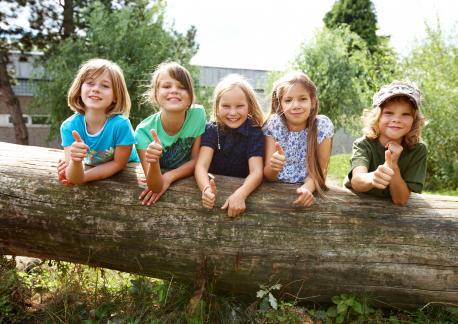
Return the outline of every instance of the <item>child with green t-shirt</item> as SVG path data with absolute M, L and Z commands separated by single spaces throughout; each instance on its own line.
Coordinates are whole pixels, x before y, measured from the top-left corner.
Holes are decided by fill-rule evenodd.
M 204 107 L 193 104 L 194 96 L 192 77 L 187 69 L 175 62 L 167 62 L 159 65 L 152 75 L 150 86 L 146 94 L 147 101 L 160 107 L 160 111 L 148 117 L 139 124 L 135 131 L 136 147 L 146 179 L 147 187 L 142 193 L 139 198 L 147 205 L 153 204 L 158 200 L 174 181 L 192 175 L 199 151 L 201 135 L 205 129 L 206 117 Z M 170 169 L 162 174 L 161 168 Z
M 350 163 L 350 171 L 345 181 L 345 186 L 359 192 L 364 192 L 383 197 L 391 197 L 392 202 L 399 205 L 407 204 L 411 191 L 421 193 L 426 178 L 426 168 L 427 148 L 420 138 L 421 130 L 425 120 L 420 110 L 420 92 L 416 86 L 410 83 L 396 81 L 382 87 L 373 97 L 373 110 L 366 110 L 364 114 L 365 119 L 364 136 L 353 143 L 353 153 Z

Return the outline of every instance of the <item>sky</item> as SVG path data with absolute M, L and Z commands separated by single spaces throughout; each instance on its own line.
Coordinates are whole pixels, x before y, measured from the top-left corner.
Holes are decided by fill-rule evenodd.
M 282 70 L 297 54 L 301 44 L 312 39 L 317 30 L 323 27 L 322 18 L 331 8 L 336 0 L 173 0 L 167 0 L 166 18 L 168 23 L 173 25 L 176 30 L 184 32 L 193 24 L 197 29 L 197 40 L 200 49 L 190 63 L 198 65 L 268 70 Z M 425 37 L 425 23 L 435 27 L 439 18 L 442 30 L 449 33 L 458 27 L 458 0 L 373 0 L 378 22 L 378 35 L 391 35 L 391 44 L 400 55 L 407 55 L 416 42 Z

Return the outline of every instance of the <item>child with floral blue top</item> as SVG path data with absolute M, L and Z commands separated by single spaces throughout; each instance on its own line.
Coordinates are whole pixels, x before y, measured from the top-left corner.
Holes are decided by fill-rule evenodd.
M 222 209 L 228 209 L 228 217 L 236 217 L 245 211 L 245 200 L 262 182 L 263 175 L 264 137 L 261 127 L 264 119 L 263 114 L 253 89 L 245 79 L 238 75 L 230 75 L 219 82 L 214 91 L 212 121 L 207 123 L 205 132 L 202 136 L 201 146 L 195 170 L 195 175 L 197 183 L 202 192 L 202 203 L 204 207 L 209 209 L 213 208 L 216 197 L 216 185 L 213 179 L 209 180 L 207 172 L 228 176 L 246 178 L 243 183 L 223 204 Z
M 292 183 L 304 183 L 296 191 L 298 197 L 293 203 L 307 207 L 313 204 L 315 190 L 319 193 L 326 189 L 325 180 L 332 144 L 332 137 L 334 132 L 333 125 L 329 118 L 323 115 L 317 115 L 318 109 L 318 102 L 316 86 L 303 72 L 291 72 L 274 83 L 270 113 L 263 130 L 266 137 L 266 147 L 264 175 L 269 181 L 277 181 Z

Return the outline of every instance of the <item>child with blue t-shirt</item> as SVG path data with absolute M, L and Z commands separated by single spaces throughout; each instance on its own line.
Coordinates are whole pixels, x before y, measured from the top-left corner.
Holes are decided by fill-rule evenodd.
M 235 217 L 246 211 L 245 200 L 262 182 L 263 174 L 262 174 L 264 150 L 264 136 L 261 128 L 264 118 L 263 114 L 255 95 L 254 91 L 247 81 L 238 75 L 230 75 L 218 83 L 214 91 L 212 121 L 207 124 L 202 140 L 199 156 L 196 166 L 195 175 L 197 183 L 202 192 L 202 203 L 204 207 L 209 209 L 213 208 L 216 198 L 216 185 L 213 179 L 209 180 L 208 172 L 221 175 L 246 178 L 243 184 L 233 193 L 228 197 L 221 209 L 228 209 L 228 217 Z
M 200 143 L 200 135 L 204 132 L 206 117 L 204 107 L 193 104 L 194 96 L 192 77 L 187 69 L 175 62 L 167 62 L 159 65 L 153 74 L 149 89 L 145 95 L 149 103 L 160 107 L 160 111 L 148 117 L 139 124 L 135 130 L 136 146 L 146 178 L 147 187 L 141 194 L 139 198 L 147 205 L 154 204 L 175 181 L 193 174 Z M 169 170 L 162 172 L 161 167 Z
M 269 117 L 263 129 L 266 136 L 266 149 L 264 175 L 268 181 L 277 181 L 292 183 L 304 183 L 296 190 L 297 198 L 293 203 L 307 207 L 312 205 L 315 199 L 313 194 L 316 190 L 319 194 L 326 189 L 325 178 L 332 145 L 333 125 L 329 118 L 323 115 L 317 115 L 318 107 L 317 89 L 315 85 L 304 72 L 291 72 L 274 83 L 271 106 Z
M 92 59 L 82 64 L 68 92 L 68 105 L 75 113 L 64 121 L 61 126 L 60 131 L 66 159 L 58 164 L 59 181 L 64 184 L 80 184 L 109 177 L 123 169 L 128 162 L 139 162 L 138 156 L 133 147 L 135 140 L 133 130 L 128 117 L 131 105 L 130 99 L 122 71 L 118 65 L 105 59 Z M 84 164 L 93 167 L 85 169 Z

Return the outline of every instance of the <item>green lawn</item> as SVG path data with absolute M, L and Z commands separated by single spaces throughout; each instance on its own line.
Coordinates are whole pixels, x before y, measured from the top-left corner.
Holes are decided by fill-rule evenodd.
M 345 176 L 347 175 L 349 167 L 349 162 L 351 155 L 352 154 L 338 154 L 330 157 L 329 167 L 328 172 L 328 176 L 332 180 L 341 185 Z

